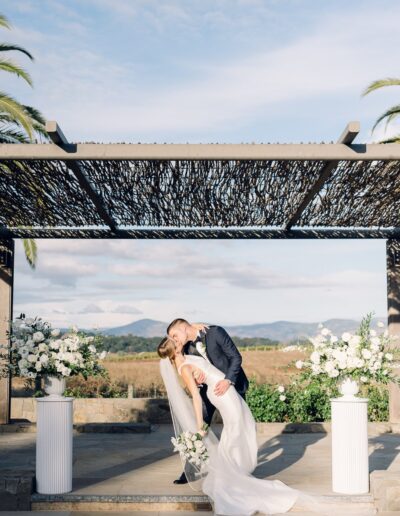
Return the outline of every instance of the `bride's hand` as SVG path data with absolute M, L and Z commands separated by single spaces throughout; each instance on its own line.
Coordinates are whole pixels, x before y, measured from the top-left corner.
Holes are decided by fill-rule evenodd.
M 203 438 L 207 433 L 209 431 L 201 429 L 196 432 L 201 435 Z
M 204 329 L 209 327 L 209 326 L 203 323 L 192 323 L 192 326 L 196 328 L 198 330 L 204 330 Z

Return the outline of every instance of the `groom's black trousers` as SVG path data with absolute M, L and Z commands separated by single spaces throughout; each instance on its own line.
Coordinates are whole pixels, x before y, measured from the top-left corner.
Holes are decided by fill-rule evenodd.
M 200 389 L 200 394 L 202 398 L 203 403 L 202 404 L 203 414 L 203 418 L 204 422 L 210 425 L 214 413 L 216 409 L 216 407 L 212 404 L 207 396 L 207 385 L 203 385 Z M 246 392 L 241 392 L 237 391 L 243 398 L 245 401 Z M 235 388 L 232 385 L 231 388 Z

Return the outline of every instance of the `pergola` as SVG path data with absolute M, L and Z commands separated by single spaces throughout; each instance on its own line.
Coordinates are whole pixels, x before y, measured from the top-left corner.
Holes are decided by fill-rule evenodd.
M 350 122 L 336 143 L 278 144 L 193 144 L 69 143 L 56 122 L 47 122 L 46 129 L 53 143 L 39 144 L 0 144 L 0 343 L 8 345 L 7 332 L 12 317 L 14 240 L 19 238 L 216 239 L 259 239 L 386 238 L 388 293 L 388 328 L 390 334 L 400 335 L 400 144 L 353 144 L 359 130 L 359 122 Z M 8 423 L 10 418 L 10 379 L 1 379 L 0 384 L 0 424 Z M 393 383 L 390 387 L 390 418 L 392 422 L 400 422 L 400 390 Z

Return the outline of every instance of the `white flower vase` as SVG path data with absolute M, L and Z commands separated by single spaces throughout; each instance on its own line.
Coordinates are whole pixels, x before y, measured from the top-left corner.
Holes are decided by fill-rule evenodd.
M 359 386 L 357 381 L 349 377 L 346 377 L 339 385 L 339 390 L 342 395 L 343 398 L 348 399 L 354 399 L 356 394 L 359 392 Z
M 50 375 L 44 375 L 44 389 L 47 395 L 51 397 L 61 397 L 66 387 L 66 381 L 65 377 L 60 378 L 56 376 Z

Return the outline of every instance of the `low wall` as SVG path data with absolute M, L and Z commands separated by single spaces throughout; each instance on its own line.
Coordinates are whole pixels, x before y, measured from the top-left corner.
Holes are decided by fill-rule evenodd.
M 167 399 L 157 398 L 76 398 L 73 402 L 73 423 L 110 422 L 138 422 L 161 423 L 171 423 L 169 405 Z M 11 419 L 26 419 L 32 422 L 36 422 L 36 399 L 31 397 L 27 398 L 19 397 L 11 398 Z
M 161 398 L 76 398 L 73 402 L 73 424 L 96 423 L 113 423 L 117 422 L 124 423 L 147 422 L 153 424 L 172 424 L 169 407 L 168 400 Z M 257 423 L 257 432 L 309 433 L 318 432 L 327 433 L 331 431 L 330 421 L 320 423 Z M 11 397 L 11 419 L 27 420 L 36 423 L 36 398 Z M 391 432 L 400 433 L 400 425 L 387 422 L 368 423 L 368 431 L 369 435 Z M 221 423 L 220 415 L 217 411 L 214 416 L 213 423 Z

